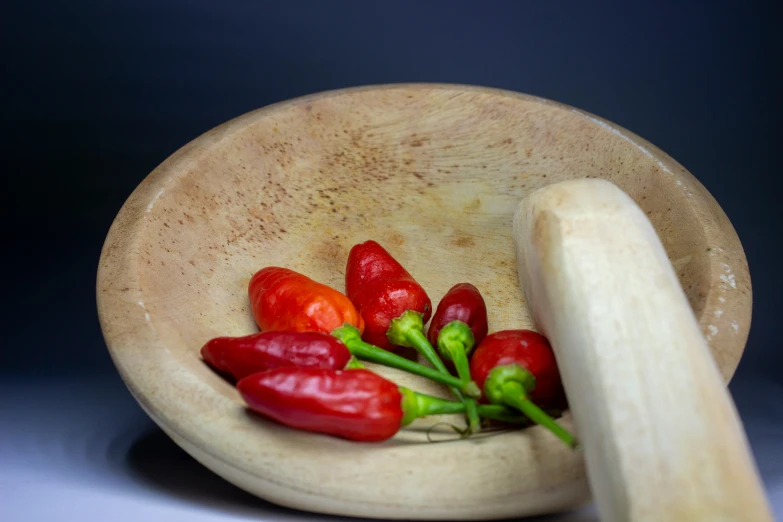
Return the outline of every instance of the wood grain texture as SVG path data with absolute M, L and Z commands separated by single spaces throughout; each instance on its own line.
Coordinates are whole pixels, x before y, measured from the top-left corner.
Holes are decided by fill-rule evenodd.
M 570 107 L 507 91 L 449 85 L 395 85 L 329 92 L 292 100 L 246 114 L 204 134 L 172 155 L 142 182 L 122 207 L 106 239 L 98 270 L 97 293 L 100 322 L 112 357 L 126 385 L 145 410 L 182 447 L 216 473 L 252 493 L 280 504 L 319 512 L 383 518 L 438 519 L 488 519 L 548 513 L 576 507 L 590 499 L 582 457 L 570 451 L 542 429 L 488 434 L 466 441 L 427 443 L 426 429 L 443 418 L 417 422 L 387 444 L 363 445 L 292 431 L 247 413 L 235 389 L 203 364 L 197 353 L 210 337 L 254 332 L 245 285 L 256 270 L 267 265 L 286 266 L 342 290 L 346 256 L 352 244 L 372 238 L 380 241 L 416 276 L 436 303 L 455 282 L 470 281 L 483 292 L 489 309 L 490 330 L 533 327 L 517 277 L 512 228 L 513 212 L 524 195 L 554 182 L 584 177 L 611 179 L 641 205 L 658 231 L 725 380 L 733 375 L 747 339 L 751 308 L 750 285 L 744 253 L 730 222 L 710 195 L 682 166 L 634 134 Z M 383 369 L 382 373 L 416 389 L 446 396 L 446 391 L 405 375 Z
M 537 325 L 553 344 L 579 437 L 585 450 L 588 474 L 602 520 L 607 522 L 704 521 L 731 521 L 764 522 L 773 520 L 740 420 L 691 307 L 651 223 L 633 200 L 609 181 L 581 179 L 553 184 L 524 198 L 515 214 L 514 229 L 520 278 Z

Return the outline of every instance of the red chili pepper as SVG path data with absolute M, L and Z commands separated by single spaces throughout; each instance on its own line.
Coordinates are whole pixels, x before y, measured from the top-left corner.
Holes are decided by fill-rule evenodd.
M 365 442 L 377 442 L 389 439 L 401 428 L 417 418 L 429 415 L 463 413 L 465 404 L 414 392 L 365 369 L 346 371 L 310 368 L 281 367 L 271 370 L 253 374 L 239 381 L 237 388 L 250 409 L 289 427 Z M 509 409 L 496 406 L 483 406 L 478 412 L 486 418 L 512 422 L 520 422 Z
M 254 374 L 241 380 L 237 386 L 245 401 L 252 410 L 293 428 L 338 436 L 355 441 L 376 442 L 391 438 L 404 425 L 425 414 L 464 412 L 463 404 L 418 394 L 409 390 L 400 388 L 392 382 L 370 371 L 361 369 L 346 371 L 287 367 Z
M 351 301 L 340 292 L 289 269 L 276 267 L 267 267 L 257 272 L 250 281 L 248 290 L 253 316 L 261 331 L 320 332 L 329 333 L 346 323 L 354 326 L 363 331 L 364 321 Z
M 220 337 L 209 340 L 201 349 L 202 358 L 213 367 L 232 376 L 237 380 L 258 372 L 281 367 L 305 367 L 327 369 L 344 369 L 351 359 L 351 353 L 345 345 L 333 336 L 318 332 L 264 332 L 238 337 Z
M 530 400 L 543 407 L 549 407 L 553 401 L 557 399 L 562 389 L 562 383 L 554 354 L 547 339 L 539 333 L 529 330 L 504 330 L 489 335 L 474 351 L 470 365 L 471 375 L 480 388 L 484 388 L 485 382 L 491 370 L 499 365 L 518 364 L 530 372 L 536 380 L 536 389 L 530 393 Z
M 559 425 L 537 405 L 547 407 L 559 398 L 562 388 L 559 371 L 550 345 L 546 338 L 535 332 L 527 330 L 506 330 L 491 334 L 475 349 L 470 365 L 471 375 L 484 392 L 486 399 L 495 404 L 502 404 L 518 409 L 533 421 L 547 428 L 565 443 L 573 447 L 578 443 L 573 435 Z
M 427 322 L 431 315 L 432 307 L 430 299 L 423 288 L 397 260 L 376 241 L 368 241 L 354 246 L 349 253 L 346 271 L 346 295 L 355 305 L 367 325 L 362 338 L 367 342 L 386 349 L 392 349 L 393 345 L 387 337 L 387 332 L 393 319 L 400 317 L 403 313 L 410 310 L 422 314 L 423 324 Z
M 440 301 L 430 324 L 427 337 L 432 345 L 438 345 L 438 335 L 443 327 L 453 321 L 458 320 L 468 325 L 473 333 L 475 345 L 479 345 L 484 339 L 488 332 L 487 308 L 482 295 L 476 287 L 469 283 L 460 283 L 451 288 Z

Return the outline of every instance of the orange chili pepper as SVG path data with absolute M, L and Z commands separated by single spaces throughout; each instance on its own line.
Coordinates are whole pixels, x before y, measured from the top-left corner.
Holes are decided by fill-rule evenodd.
M 326 285 L 316 282 L 308 277 L 289 269 L 277 267 L 267 267 L 257 272 L 251 279 L 248 289 L 252 313 L 257 324 L 262 331 L 319 332 L 328 334 L 347 323 L 363 332 L 365 323 L 350 300 L 343 294 Z

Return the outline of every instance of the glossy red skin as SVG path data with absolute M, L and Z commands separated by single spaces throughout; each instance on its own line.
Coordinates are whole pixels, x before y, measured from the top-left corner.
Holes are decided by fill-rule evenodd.
M 263 332 L 240 337 L 221 337 L 210 340 L 201 349 L 202 358 L 214 368 L 230 375 L 236 379 L 241 379 L 254 373 L 281 367 L 305 367 L 327 369 L 343 369 L 352 356 L 346 346 L 333 336 L 318 332 Z
M 329 333 L 346 323 L 356 326 L 360 331 L 364 331 L 364 322 L 353 303 L 344 295 L 336 290 L 289 269 L 277 267 L 267 267 L 258 271 L 251 279 L 248 290 L 252 313 L 257 324 L 262 331 L 316 332 Z
M 439 303 L 429 327 L 427 336 L 432 346 L 437 346 L 437 341 L 440 330 L 452 321 L 458 320 L 468 325 L 472 330 L 475 342 L 473 346 L 478 346 L 488 334 L 487 307 L 477 287 L 469 283 L 460 283 L 452 287 L 444 296 Z
M 239 381 L 237 388 L 251 410 L 292 428 L 336 436 L 355 441 L 368 442 L 377 442 L 389 439 L 400 429 L 403 416 L 402 397 L 397 385 L 370 371 L 361 369 L 343 371 L 312 368 L 281 367 L 276 369 L 254 374 Z
M 533 402 L 541 408 L 557 407 L 563 396 L 563 388 L 555 357 L 548 340 L 544 336 L 529 330 L 507 330 L 494 333 L 486 337 L 473 354 L 470 365 L 471 375 L 478 386 L 483 390 L 486 379 L 491 370 L 498 366 L 516 363 L 531 372 L 536 379 L 536 386 L 529 396 Z
M 425 324 L 430 319 L 432 312 L 431 301 L 423 288 L 398 261 L 376 241 L 368 241 L 354 246 L 349 253 L 346 271 L 346 294 L 356 307 L 365 322 L 365 329 L 362 337 L 364 341 L 388 350 L 395 349 L 386 336 L 391 320 L 398 317 L 407 310 L 413 310 L 424 314 L 423 320 Z

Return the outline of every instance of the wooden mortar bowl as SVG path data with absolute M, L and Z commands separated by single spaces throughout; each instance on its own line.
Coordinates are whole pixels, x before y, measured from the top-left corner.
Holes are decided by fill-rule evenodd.
M 277 504 L 317 512 L 378 518 L 486 520 L 564 511 L 590 501 L 582 458 L 541 428 L 488 433 L 468 440 L 429 443 L 426 432 L 442 418 L 419 421 L 385 444 L 361 444 L 288 429 L 248 413 L 234 387 L 202 363 L 198 350 L 211 337 L 255 332 L 245 290 L 255 270 L 270 265 L 286 266 L 343 291 L 347 253 L 353 244 L 373 238 L 388 248 L 426 288 L 435 305 L 452 284 L 470 281 L 482 291 L 489 309 L 490 331 L 533 327 L 517 278 L 511 222 L 514 209 L 524 195 L 547 184 L 571 178 L 592 177 L 609 179 L 632 197 L 649 216 L 663 242 L 727 383 L 744 350 L 751 314 L 751 290 L 746 260 L 735 230 L 715 200 L 687 170 L 647 141 L 600 118 L 561 104 L 507 91 L 451 85 L 397 85 L 342 90 L 299 98 L 248 113 L 202 135 L 172 155 L 142 182 L 121 209 L 106 239 L 98 270 L 97 293 L 100 321 L 112 358 L 133 396 L 160 427 L 199 462 L 241 488 Z M 381 368 L 379 372 L 416 390 L 448 396 L 441 388 L 419 379 Z M 439 441 L 449 437 L 448 430 L 437 430 Z M 561 421 L 571 428 L 568 412 Z

